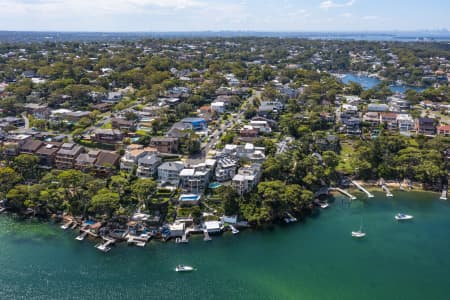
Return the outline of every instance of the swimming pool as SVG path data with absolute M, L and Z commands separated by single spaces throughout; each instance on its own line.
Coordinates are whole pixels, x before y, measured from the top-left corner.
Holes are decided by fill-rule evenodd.
M 182 195 L 179 197 L 179 201 L 196 201 L 200 200 L 200 195 L 192 194 L 185 194 L 187 195 Z
M 209 185 L 208 187 L 212 189 L 214 189 L 218 188 L 222 186 L 221 184 L 217 182 L 214 182 L 210 184 Z

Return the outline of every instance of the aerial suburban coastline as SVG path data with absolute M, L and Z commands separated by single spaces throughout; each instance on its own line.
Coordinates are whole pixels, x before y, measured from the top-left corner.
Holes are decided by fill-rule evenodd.
M 123 240 L 143 246 L 152 238 L 186 243 L 190 234 L 200 233 L 210 240 L 210 234 L 229 229 L 236 233 L 243 227 L 258 227 L 279 222 L 296 221 L 314 213 L 315 207 L 325 206 L 330 190 L 351 185 L 353 180 L 361 180 L 384 187 L 391 185 L 407 188 L 414 186 L 446 193 L 448 182 L 447 166 L 450 142 L 449 68 L 450 46 L 444 42 L 378 42 L 237 37 L 204 39 L 200 38 L 150 39 L 115 42 L 1 43 L 1 170 L 2 209 L 24 215 L 61 221 L 64 229 L 80 230 L 79 240 L 89 236 L 111 244 Z
M 450 165 L 450 34 L 448 20 L 441 20 L 450 6 L 431 0 L 427 7 L 415 0 L 408 4 L 409 16 L 397 5 L 380 0 L 377 8 L 364 1 L 281 1 L 278 5 L 248 1 L 167 0 L 112 0 L 108 9 L 102 1 L 3 1 L 4 18 L 0 24 L 0 299 L 448 299 L 450 206 L 448 200 Z

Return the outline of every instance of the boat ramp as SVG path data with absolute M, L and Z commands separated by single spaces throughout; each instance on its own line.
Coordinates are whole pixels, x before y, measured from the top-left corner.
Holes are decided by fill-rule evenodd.
M 442 191 L 440 199 L 443 200 L 447 200 L 448 188 L 446 185 Z
M 357 199 L 356 197 L 352 195 L 348 192 L 340 188 L 329 188 L 329 191 L 337 191 L 343 194 L 352 200 L 356 200 Z
M 366 193 L 366 194 L 369 198 L 373 198 L 375 196 L 368 191 L 362 186 L 358 183 L 356 181 L 352 181 L 352 185 L 353 184 L 359 189 L 365 193 Z
M 390 191 L 386 184 L 382 184 L 381 187 L 383 190 L 384 191 L 386 192 L 386 196 L 389 197 L 393 197 L 393 195 Z
M 210 241 L 212 240 L 206 228 L 205 230 L 204 228 L 203 232 L 204 236 L 204 241 Z

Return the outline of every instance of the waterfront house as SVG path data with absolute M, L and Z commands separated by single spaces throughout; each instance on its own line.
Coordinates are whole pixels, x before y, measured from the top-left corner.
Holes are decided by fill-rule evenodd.
M 76 159 L 74 168 L 85 172 L 92 170 L 94 166 L 94 162 L 95 162 L 99 153 L 99 151 L 91 150 L 87 153 L 81 153 Z
M 169 225 L 170 235 L 172 237 L 182 237 L 184 233 L 185 229 L 185 223 L 181 222 L 176 222 L 174 223 Z
M 178 186 L 179 182 L 179 177 L 180 173 L 184 168 L 184 163 L 182 162 L 165 162 L 158 167 L 158 181 L 162 183 L 167 184 L 166 183 L 171 185 Z
M 238 162 L 237 160 L 227 156 L 226 157 L 220 158 L 217 163 L 217 166 L 215 170 L 215 177 L 217 181 L 222 182 L 231 180 L 236 174 L 236 171 L 238 166 Z
M 82 152 L 84 148 L 74 143 L 64 143 L 58 151 L 57 151 L 55 159 L 55 164 L 58 169 L 72 169 L 74 168 L 76 159 L 81 152 Z
M 164 153 L 174 153 L 178 152 L 179 146 L 179 142 L 178 138 L 166 137 L 152 137 L 150 142 L 150 146 L 156 148 L 159 152 Z
M 203 224 L 203 228 L 210 234 L 216 234 L 222 232 L 223 228 L 223 224 L 219 221 L 205 221 Z
M 141 178 L 149 178 L 153 177 L 156 173 L 157 172 L 157 168 L 161 165 L 162 161 L 162 159 L 155 154 L 148 154 L 138 159 L 138 165 L 136 173 L 137 176 Z
M 115 153 L 106 151 L 100 151 L 98 154 L 97 158 L 94 163 L 94 169 L 97 174 L 102 175 L 110 175 L 117 167 L 119 162 L 120 156 Z
M 180 180 L 180 187 L 185 191 L 191 193 L 199 194 L 203 192 L 206 188 L 209 182 L 210 172 L 209 168 L 204 167 L 200 167 L 196 166 L 196 167 L 184 169 L 180 172 L 179 176 Z
M 256 187 L 259 182 L 261 175 L 261 164 L 254 164 L 249 167 L 243 167 L 239 169 L 238 174 L 235 175 L 232 180 L 232 186 L 235 191 L 240 195 L 246 194 L 251 191 Z
M 427 135 L 431 136 L 436 134 L 436 123 L 434 119 L 428 118 L 418 118 L 416 121 L 415 125 L 416 133 L 419 134 Z
M 62 143 L 56 142 L 45 142 L 35 153 L 35 155 L 39 157 L 39 163 L 40 167 L 45 168 L 52 168 L 54 165 L 56 157 L 56 155 L 62 145 Z
M 43 142 L 38 140 L 30 139 L 28 139 L 21 145 L 19 150 L 21 154 L 35 154 L 38 149 L 43 145 Z

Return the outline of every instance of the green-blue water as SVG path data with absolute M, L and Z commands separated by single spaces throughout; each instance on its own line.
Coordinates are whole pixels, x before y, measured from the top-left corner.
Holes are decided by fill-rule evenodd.
M 342 78 L 342 82 L 346 84 L 348 84 L 351 82 L 355 82 L 360 84 L 364 90 L 366 90 L 372 88 L 381 83 L 381 79 L 371 77 L 349 73 Z M 411 89 L 420 92 L 424 91 L 424 88 L 420 87 L 406 85 L 402 84 L 404 85 L 397 85 L 391 86 L 389 87 L 392 92 L 397 93 L 404 93 L 408 90 Z
M 75 232 L 63 232 L 58 226 L 33 222 L 18 222 L 6 216 L 0 216 L 0 299 L 231 299 L 450 299 L 450 202 L 438 200 L 439 195 L 430 193 L 395 192 L 395 197 L 388 199 L 382 194 L 376 194 L 376 198 L 368 200 L 358 193 L 359 200 L 352 203 L 339 198 L 318 217 L 308 219 L 306 223 L 280 227 L 264 231 L 245 231 L 236 236 L 225 234 L 208 242 L 193 238 L 187 246 L 173 243 L 161 244 L 153 241 L 144 249 L 119 245 L 107 254 L 99 253 L 89 241 L 79 242 L 74 240 Z M 355 240 L 350 235 L 350 231 L 358 229 L 362 215 L 367 236 L 365 240 Z M 180 274 L 173 271 L 175 265 L 181 263 L 190 264 L 198 268 L 197 272 Z M 392 218 L 399 211 L 414 215 L 415 219 L 409 222 L 399 223 Z

